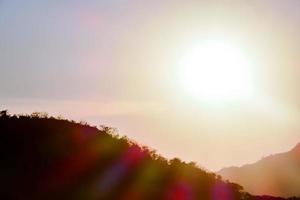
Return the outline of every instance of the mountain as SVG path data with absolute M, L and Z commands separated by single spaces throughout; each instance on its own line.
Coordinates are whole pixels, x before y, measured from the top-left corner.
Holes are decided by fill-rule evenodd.
M 266 157 L 255 163 L 242 166 L 243 167 L 231 167 L 220 170 L 220 171 L 216 173 L 220 175 L 224 178 L 237 183 L 241 184 L 247 192 L 258 195 L 265 194 L 269 195 L 287 197 L 296 196 L 300 196 L 300 142 L 294 148 L 287 152 L 273 155 Z
M 35 113 L 30 116 L 20 115 L 9 116 L 6 111 L 1 111 L 0 116 L 0 155 L 1 161 L 0 180 L 1 186 L 0 199 L 69 199 L 74 200 L 115 199 L 128 200 L 149 199 L 184 200 L 200 199 L 205 200 L 211 199 L 216 200 L 235 200 L 239 199 L 250 200 L 280 200 L 284 199 L 267 196 L 253 196 L 243 191 L 240 185 L 222 180 L 220 176 L 197 167 L 195 163 L 186 163 L 176 158 L 168 160 L 159 155 L 147 147 L 141 146 L 125 137 L 118 136 L 113 129 L 103 126 L 99 128 L 90 126 L 83 122 L 79 123 L 72 121 L 50 117 L 45 114 Z

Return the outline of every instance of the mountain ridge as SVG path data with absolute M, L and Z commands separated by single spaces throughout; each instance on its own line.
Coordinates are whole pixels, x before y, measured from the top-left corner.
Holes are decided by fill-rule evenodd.
M 255 196 L 245 192 L 240 185 L 224 180 L 220 176 L 204 170 L 193 163 L 186 163 L 177 158 L 167 160 L 147 147 L 139 145 L 125 137 L 117 136 L 112 128 L 103 126 L 99 128 L 90 126 L 84 122 L 79 123 L 65 119 L 49 117 L 45 114 L 35 113 L 31 115 L 9 115 L 3 110 L 0 114 L 0 158 L 2 159 L 1 172 L 2 177 L 0 181 L 4 192 L 0 195 L 5 199 L 72 199 L 76 200 L 113 199 L 131 200 L 148 199 L 184 200 L 201 199 L 205 200 L 214 199 L 235 200 L 239 199 L 248 200 L 283 200 L 284 198 L 268 196 Z
M 289 150 L 290 151 L 270 155 L 259 160 L 259 161 L 249 164 L 244 165 L 237 167 L 233 166 L 224 168 L 215 173 L 220 175 L 224 178 L 231 181 L 241 184 L 245 189 L 247 191 L 253 194 L 260 195 L 264 194 L 276 196 L 280 196 L 287 197 L 296 196 L 300 195 L 300 143 L 299 143 Z
M 293 149 L 291 149 L 292 152 L 299 153 L 300 155 L 300 141 L 298 144 L 297 143 Z

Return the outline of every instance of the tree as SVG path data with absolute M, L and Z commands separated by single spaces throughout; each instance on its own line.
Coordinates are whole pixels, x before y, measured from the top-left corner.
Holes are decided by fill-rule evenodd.
M 4 110 L 0 111 L 0 117 L 7 117 L 8 115 L 8 110 Z

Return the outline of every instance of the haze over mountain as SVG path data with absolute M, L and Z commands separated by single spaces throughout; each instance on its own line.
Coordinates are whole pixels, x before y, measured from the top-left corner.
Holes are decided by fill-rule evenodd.
M 290 150 L 300 139 L 300 67 L 299 63 L 300 41 L 300 0 L 72 0 L 0 0 L 0 184 L 0 200 L 80 199 L 155 200 L 239 200 L 294 199 L 300 198 L 299 151 L 297 147 L 290 153 L 271 156 L 253 165 L 228 169 L 228 181 L 214 172 L 226 166 L 240 166 L 258 161 L 262 156 Z M 13 113 L 26 113 L 10 115 L 7 110 Z
M 231 167 L 222 169 L 217 173 L 226 179 L 241 184 L 245 190 L 253 194 L 258 194 L 256 195 L 264 194 L 287 197 L 296 196 L 300 196 L 300 142 L 294 148 L 287 152 L 268 156 L 255 163 L 246 165 L 239 167 Z

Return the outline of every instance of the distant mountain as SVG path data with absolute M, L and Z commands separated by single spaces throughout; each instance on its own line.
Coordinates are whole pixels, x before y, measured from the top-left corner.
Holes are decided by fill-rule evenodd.
M 30 116 L 10 116 L 3 110 L 0 114 L 0 182 L 1 186 L 0 199 L 28 200 L 41 199 L 99 200 L 97 199 L 144 200 L 162 199 L 171 200 L 191 200 L 195 199 L 208 200 L 236 200 L 240 199 L 247 200 L 281 200 L 283 199 L 267 196 L 253 196 L 243 191 L 240 185 L 222 180 L 220 176 L 203 170 L 192 163 L 186 163 L 176 158 L 167 160 L 146 147 L 142 147 L 126 138 L 117 136 L 112 129 L 107 127 L 92 127 L 83 122 L 79 123 L 63 119 L 56 119 L 45 114 L 35 113 Z
M 296 196 L 300 196 L 300 143 L 291 150 L 287 152 L 273 155 L 266 157 L 255 163 L 242 166 L 243 167 L 231 167 L 220 170 L 220 171 L 216 173 L 220 175 L 224 178 L 242 185 L 246 191 L 255 194 L 260 195 L 265 194 L 269 195 L 287 197 Z

